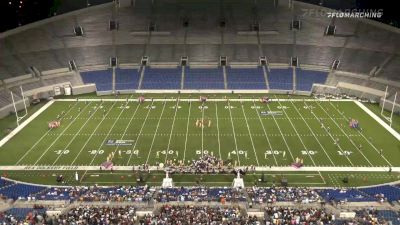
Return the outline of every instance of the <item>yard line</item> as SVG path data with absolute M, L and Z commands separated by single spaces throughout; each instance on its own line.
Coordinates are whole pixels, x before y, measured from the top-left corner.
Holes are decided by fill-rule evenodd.
M 142 103 L 138 103 L 136 108 L 127 125 L 125 128 L 125 129 L 121 138 L 123 141 L 123 137 L 124 138 L 129 127 L 139 108 L 139 107 L 141 104 Z M 115 149 L 113 154 L 115 154 L 119 148 L 119 145 L 117 145 L 116 149 Z M 131 156 L 132 154 L 135 149 L 134 147 L 131 152 Z
M 292 122 L 292 120 L 288 118 L 287 114 L 285 110 L 282 106 L 282 105 L 279 100 L 278 102 L 279 104 L 280 105 L 283 112 L 286 117 L 291 125 L 297 136 L 305 149 L 305 150 L 307 153 L 307 154 L 311 160 L 313 164 L 316 167 L 317 166 L 314 161 L 314 160 L 309 153 L 308 149 L 304 143 L 300 135 Z
M 260 122 L 263 129 L 264 135 L 267 140 L 269 146 L 271 151 L 274 151 L 272 147 L 271 143 L 266 132 L 264 124 L 262 120 L 261 119 L 259 112 L 255 103 L 255 101 L 253 101 L 253 104 L 257 114 Z M 278 166 L 277 160 L 275 156 L 275 154 L 272 154 L 276 165 Z
M 175 109 L 173 121 L 171 128 L 170 135 L 169 134 L 169 139 L 167 147 L 166 155 L 165 160 L 165 165 L 167 161 L 167 159 L 169 154 L 168 153 L 170 148 L 171 138 L 172 140 L 172 135 L 174 127 L 175 120 L 178 108 L 179 100 L 179 98 L 177 98 L 177 102 L 175 106 Z
M 392 167 L 394 166 L 386 159 L 386 157 L 382 154 L 380 154 L 380 152 L 365 136 L 360 130 L 356 129 L 358 132 L 368 143 L 370 145 L 374 148 L 377 153 L 381 155 L 384 160 Z M 344 117 L 344 114 L 339 113 L 341 112 L 332 104 L 332 102 L 329 103 L 331 104 L 333 108 L 335 108 L 338 113 L 342 115 L 343 118 L 346 119 L 347 119 L 345 115 Z
M 145 164 L 146 166 L 148 163 L 148 161 L 153 147 L 156 136 L 160 123 L 161 119 L 163 115 L 164 110 L 166 105 L 166 101 L 164 101 L 164 103 L 163 108 L 161 113 L 160 118 L 158 121 L 155 132 L 154 133 L 154 134 L 151 145 L 149 151 Z M 168 154 L 167 152 L 166 154 Z M 129 164 L 129 161 L 128 162 Z
M 125 111 L 126 107 L 124 107 L 121 111 L 118 116 L 115 120 L 113 124 L 109 130 L 107 134 L 99 145 L 97 149 L 98 150 L 100 150 L 102 146 L 107 139 L 109 135 L 115 126 L 123 112 Z M 91 166 L 97 156 L 99 151 L 96 151 L 96 153 L 93 157 L 90 163 L 89 162 L 89 166 Z M 85 176 L 88 170 L 87 169 L 81 177 L 80 181 L 82 181 L 82 180 Z M 132 94 L 131 96 L 128 98 L 131 98 Z M 127 106 L 127 103 L 126 104 Z
M 227 102 L 228 100 L 228 107 L 230 115 L 232 128 L 233 132 L 234 141 L 235 143 L 235 151 L 237 156 L 239 167 L 240 165 L 240 161 L 238 152 L 238 148 L 237 143 L 236 134 L 233 121 L 232 117 L 231 108 L 230 102 L 228 98 Z
M 217 133 L 218 145 L 219 157 L 220 161 L 222 159 L 221 150 L 220 135 L 219 124 L 218 113 L 218 109 L 216 101 L 215 103 L 216 113 L 217 129 Z
M 89 142 L 94 134 L 100 126 L 106 117 L 112 110 L 112 109 L 117 102 L 114 102 L 111 106 L 110 108 L 105 115 L 104 117 L 103 115 L 103 119 L 99 122 L 94 130 L 84 144 L 74 159 L 70 165 L 72 166 L 75 162 L 83 150 Z
M 135 143 L 133 147 L 133 149 L 134 151 L 136 147 L 139 139 L 142 133 L 143 128 L 146 123 L 148 116 L 150 113 L 151 112 L 154 101 L 153 102 L 152 100 L 151 105 L 150 105 L 145 118 L 142 124 L 141 128 L 137 137 L 135 141 Z M 132 151 L 129 157 L 128 161 L 126 165 L 128 166 L 132 155 L 133 151 Z
M 254 144 L 250 129 L 247 119 L 246 112 L 245 114 L 244 108 L 242 102 L 240 103 L 241 105 L 242 111 L 245 119 L 247 128 L 251 142 L 254 153 L 256 158 L 257 166 L 259 166 L 258 156 L 257 155 Z
M 328 113 L 319 103 L 319 101 L 315 101 L 320 108 L 327 114 L 339 129 L 348 139 L 355 148 L 356 149 L 357 149 L 370 165 L 370 166 L 374 166 L 373 165 L 368 159 L 362 152 L 355 144 L 353 140 L 351 140 L 351 139 L 343 129 L 339 126 L 335 120 L 331 118 L 331 117 Z
M 294 158 L 290 148 L 287 142 L 285 137 L 280 128 L 280 127 L 275 118 L 275 116 L 276 115 L 272 114 L 272 117 L 280 133 L 280 135 L 284 141 L 285 144 L 293 161 L 294 161 Z M 269 105 L 268 104 L 267 102 L 268 111 L 269 109 L 271 112 L 271 109 Z
M 15 165 L 19 164 L 26 156 L 26 155 L 30 153 L 30 151 L 34 149 L 38 143 L 40 143 L 43 138 L 48 135 L 51 130 L 53 130 L 53 128 L 50 128 L 49 130 L 44 133 L 46 134 L 43 134 L 41 138 L 37 140 L 31 148 L 26 151 L 24 155 L 17 161 Z M 67 110 L 67 111 L 61 118 L 65 117 L 65 115 L 66 115 L 77 105 L 76 101 L 75 104 Z
M 325 149 L 318 139 L 313 131 L 306 120 L 304 119 L 303 115 L 302 115 L 294 104 L 293 101 L 290 101 L 296 111 L 300 116 L 303 120 L 306 125 L 311 132 L 314 137 L 320 146 L 323 150 L 326 155 L 333 166 L 335 166 L 334 162 L 332 160 L 328 154 L 327 153 Z
M 302 103 L 309 108 L 312 115 L 318 120 L 318 118 L 313 111 L 312 111 L 310 106 L 305 102 Z M 336 141 L 332 135 L 327 129 L 325 126 L 323 128 L 325 132 L 329 135 L 334 142 L 336 142 Z M 342 154 L 345 156 L 352 166 L 354 166 L 354 165 L 351 161 L 347 154 Z M 340 151 L 344 152 L 344 151 L 340 145 L 341 144 L 337 143 L 336 144 L 340 150 Z
M 188 134 L 189 124 L 191 112 L 191 108 L 192 104 L 190 101 L 189 106 L 189 110 L 187 120 L 186 134 L 185 137 L 185 146 L 184 151 L 183 162 L 185 162 L 186 153 L 187 147 Z
M 317 167 L 317 166 L 314 160 L 309 153 L 308 149 L 305 145 L 299 134 L 297 130 L 293 124 L 291 120 L 292 119 L 289 119 L 285 110 L 282 106 L 282 105 L 279 100 L 278 102 L 281 107 L 283 112 L 288 119 L 291 125 L 298 137 L 303 146 L 304 147 L 306 152 L 307 152 L 307 154 L 311 160 L 314 166 Z M 325 182 L 325 180 L 320 171 L 317 172 L 320 174 L 320 175 L 323 181 Z
M 86 104 L 86 105 L 78 114 L 70 123 L 60 134 L 42 154 L 37 160 L 34 165 L 38 164 L 37 163 L 48 151 L 58 140 L 62 135 L 74 122 L 84 110 L 85 109 L 92 103 L 88 103 L 90 104 Z
M 67 150 L 67 149 L 70 145 L 75 139 L 81 131 L 86 125 L 98 110 L 100 107 L 101 105 L 102 107 L 103 101 L 89 117 L 79 129 L 77 132 L 75 132 L 74 136 L 72 138 L 64 148 L 63 151 Z M 56 163 L 60 158 L 63 154 L 62 153 L 58 155 L 55 161 L 54 161 L 52 165 L 55 165 Z M 36 163 L 40 160 L 36 161 L 35 166 L 36 164 Z

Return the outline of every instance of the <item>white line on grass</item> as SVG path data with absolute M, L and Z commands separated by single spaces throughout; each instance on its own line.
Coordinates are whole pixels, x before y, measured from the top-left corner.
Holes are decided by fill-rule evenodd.
M 336 142 L 336 140 L 334 138 L 330 132 L 329 132 L 325 126 L 323 128 L 325 132 L 329 135 L 334 142 Z M 305 106 L 307 106 L 310 110 L 311 114 L 318 120 L 318 118 L 315 114 L 311 109 L 311 107 L 307 105 L 308 104 L 304 102 Z M 343 154 L 353 167 L 354 165 L 351 161 L 348 155 L 347 154 Z M 344 151 L 340 145 L 339 143 L 336 143 L 337 147 L 339 148 L 341 152 L 345 152 Z
M 168 155 L 168 153 L 170 149 L 170 145 L 172 137 L 173 130 L 174 128 L 175 120 L 178 108 L 179 101 L 179 97 L 177 100 L 176 106 L 175 104 L 175 109 L 174 116 L 172 124 L 170 133 L 168 142 L 166 154 L 165 159 L 165 164 L 167 161 L 169 153 Z
M 63 154 L 64 151 L 68 149 L 68 148 L 78 135 L 81 131 L 91 119 L 98 110 L 103 103 L 101 103 L 96 109 L 89 117 L 89 119 L 85 121 L 83 125 L 79 128 L 79 130 L 75 132 L 75 134 L 70 140 L 67 145 L 63 148 L 61 153 L 57 156 L 56 160 L 54 161 L 52 165 L 55 165 L 57 161 L 58 161 Z M 36 164 L 36 163 L 40 160 L 36 161 L 35 166 Z
M 259 163 L 258 158 L 254 144 L 252 135 L 251 134 L 250 128 L 248 123 L 246 114 L 244 110 L 243 104 L 241 103 L 240 102 L 242 110 L 245 120 L 247 128 L 251 142 L 254 153 L 256 158 L 257 166 L 259 166 Z
M 91 134 L 82 147 L 70 165 L 72 166 L 75 162 L 83 150 L 89 142 L 93 136 L 104 120 L 104 119 L 112 110 L 112 109 L 117 102 L 114 102 L 111 106 L 109 110 L 108 110 L 106 114 L 103 118 L 97 125 Z
M 70 123 L 60 134 L 50 145 L 41 155 L 34 164 L 35 166 L 39 160 L 40 162 L 40 160 L 49 150 L 59 139 L 59 138 L 63 136 L 62 135 L 74 122 L 79 116 L 82 112 L 83 114 L 84 109 L 85 109 L 92 103 L 88 103 L 78 114 Z
M 271 143 L 268 137 L 265 127 L 258 110 L 256 105 L 254 100 L 253 103 L 253 104 L 259 119 L 261 125 L 263 129 L 264 135 L 267 140 L 269 146 L 271 151 L 274 151 L 272 147 Z M 278 166 L 278 164 L 277 160 L 274 153 L 273 155 L 272 153 L 276 166 Z
M 165 107 L 167 103 L 165 101 L 164 103 L 160 117 L 160 119 L 158 121 L 155 132 L 154 133 L 154 134 L 151 145 L 149 151 L 145 164 L 146 165 L 148 164 L 149 158 L 153 148 L 155 139 L 156 139 L 156 135 L 160 124 L 161 119 L 163 115 Z M 165 153 L 168 154 L 168 152 Z
M 202 122 L 201 129 L 202 127 L 201 132 L 201 155 L 203 158 L 204 148 L 204 123 L 203 125 L 204 117 L 204 102 L 202 102 L 202 120 L 201 120 Z
M 218 107 L 216 101 L 215 103 L 216 115 L 217 129 L 217 133 L 218 145 L 219 157 L 220 161 L 222 159 L 221 150 L 220 134 L 219 124 L 218 111 Z
M 286 139 L 281 130 L 280 127 L 275 118 L 275 115 L 274 114 L 270 115 L 272 116 L 277 127 L 280 133 L 280 135 L 282 138 L 286 146 L 293 161 L 294 161 L 294 157 L 288 144 Z M 270 104 L 267 104 L 268 110 L 271 111 L 271 109 L 269 105 Z
M 46 133 L 42 135 L 42 137 L 35 142 L 29 150 L 28 148 L 28 152 L 27 150 L 24 155 L 17 161 L 15 165 L 19 164 L 26 156 L 26 155 L 30 153 L 30 151 L 34 149 L 38 143 L 40 143 L 43 138 L 53 130 L 53 128 L 50 128 Z M 65 117 L 65 115 L 66 115 L 78 104 L 76 103 L 71 107 L 67 110 L 67 111 L 61 118 Z
M 228 107 L 230 115 L 232 128 L 233 132 L 233 134 L 235 145 L 235 151 L 237 156 L 239 167 L 240 165 L 240 160 L 238 152 L 238 147 L 237 143 L 236 134 L 233 121 L 232 117 L 231 108 L 230 101 L 228 100 L 227 99 L 228 103 Z
M 189 110 L 187 120 L 186 132 L 185 139 L 185 145 L 183 158 L 183 162 L 185 162 L 186 154 L 187 146 L 188 134 L 190 118 L 191 110 L 192 103 L 190 101 L 189 106 Z
M 305 145 L 297 130 L 291 120 L 292 119 L 289 119 L 287 114 L 284 108 L 280 102 L 279 100 L 278 102 L 280 106 L 281 106 L 282 110 L 290 123 L 292 127 L 296 133 L 305 150 L 306 152 L 307 150 L 307 154 L 311 160 L 314 166 L 317 167 L 317 166 L 314 160 L 309 152 L 307 147 Z M 320 171 L 318 171 L 320 175 L 320 176 L 324 182 L 326 182 Z
M 119 118 L 125 110 L 126 108 L 127 107 L 123 107 L 123 108 L 119 114 L 117 118 L 112 125 L 107 134 L 104 138 L 100 143 L 97 149 L 99 150 L 107 139 L 109 135 L 115 126 L 116 124 L 119 120 Z M 91 166 L 95 159 L 98 155 L 99 151 L 96 151 L 96 153 L 93 157 L 90 163 L 89 162 L 89 166 Z M 85 176 L 88 170 L 85 170 L 84 174 L 81 177 L 80 181 L 82 181 L 82 180 Z
M 332 166 L 335 166 L 334 162 L 332 160 L 323 146 L 320 142 L 306 120 L 303 117 L 303 116 L 299 111 L 292 101 L 290 101 L 296 111 L 300 116 L 303 120 L 306 125 L 322 149 L 329 160 L 331 162 Z
M 141 103 L 138 103 L 136 108 L 132 116 L 131 117 L 131 121 L 130 119 L 126 127 L 125 128 L 125 129 L 121 138 L 123 140 L 130 125 L 138 110 Z M 115 149 L 113 154 L 115 154 L 119 148 L 120 145 L 117 145 L 116 149 Z M 131 156 L 133 152 L 134 152 L 135 148 L 133 148 L 131 152 Z M 137 140 L 136 141 L 137 143 Z
M 386 157 L 382 154 L 380 154 L 380 151 L 371 143 L 359 129 L 356 129 L 361 136 L 367 141 L 367 143 L 373 147 L 377 153 L 381 155 L 384 160 L 392 167 L 394 166 L 386 159 Z M 346 119 L 347 119 L 345 115 L 344 117 L 344 114 L 341 114 L 340 112 L 330 101 L 330 105 L 331 104 L 333 108 L 335 108 L 338 113 L 342 115 L 343 118 Z
M 370 165 L 370 166 L 374 166 L 373 165 L 368 159 L 362 152 L 355 144 L 353 140 L 351 140 L 351 139 L 345 131 L 339 126 L 335 120 L 331 118 L 331 117 L 325 109 L 320 105 L 319 101 L 316 101 L 317 105 L 329 116 L 334 123 L 339 129 L 348 139 L 353 146 L 354 146 L 356 150 L 357 149 Z
M 151 112 L 154 101 L 153 102 L 152 100 L 151 105 L 150 105 L 145 118 L 143 122 L 138 135 L 135 141 L 135 143 L 133 147 L 133 149 L 134 151 L 136 147 L 140 137 L 141 137 L 142 131 L 144 127 L 145 123 L 146 125 L 147 118 L 150 113 Z M 132 156 L 133 151 L 132 151 L 129 157 L 128 161 L 126 165 L 128 166 Z

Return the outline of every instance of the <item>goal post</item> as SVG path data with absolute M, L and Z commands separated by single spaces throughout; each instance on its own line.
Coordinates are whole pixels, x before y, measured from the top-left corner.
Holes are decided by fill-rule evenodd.
M 10 92 L 11 96 L 12 102 L 14 109 L 16 117 L 17 126 L 21 125 L 20 124 L 20 121 L 24 119 L 28 114 L 26 103 L 26 99 L 21 85 L 20 88 L 22 100 L 24 107 L 24 115 L 21 115 L 21 117 L 18 113 L 17 106 L 14 97 L 14 93 L 12 91 Z

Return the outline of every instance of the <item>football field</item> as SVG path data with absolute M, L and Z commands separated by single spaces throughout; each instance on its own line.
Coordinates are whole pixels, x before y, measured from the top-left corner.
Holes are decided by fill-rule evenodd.
M 165 163 L 172 160 L 176 162 L 197 159 L 205 154 L 213 155 L 237 166 L 255 166 L 259 168 L 291 168 L 291 164 L 297 159 L 304 162 L 304 168 L 309 167 L 319 172 L 319 168 L 364 167 L 400 167 L 400 141 L 362 108 L 353 101 L 319 101 L 312 99 L 278 99 L 271 96 L 274 100 L 267 104 L 255 99 L 208 99 L 204 104 L 197 99 L 182 98 L 178 101 L 175 95 L 166 98 L 148 99 L 140 105 L 136 98 L 122 99 L 61 99 L 48 103 L 47 107 L 23 128 L 0 147 L 0 163 L 3 170 L 7 165 L 10 170 L 25 167 L 25 169 L 40 167 L 61 166 L 65 169 L 89 168 L 89 166 L 98 169 L 100 165 L 108 159 L 112 161 L 115 167 L 127 168 L 135 165 Z M 49 129 L 48 123 L 59 118 L 61 127 Z M 350 128 L 348 122 L 352 119 L 359 121 L 359 128 Z

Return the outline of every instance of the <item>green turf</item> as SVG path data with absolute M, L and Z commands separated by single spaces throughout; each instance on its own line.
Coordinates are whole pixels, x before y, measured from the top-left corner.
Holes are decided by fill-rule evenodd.
M 257 102 L 205 102 L 206 110 L 200 110 L 201 103 L 196 101 L 191 104 L 180 102 L 176 110 L 177 102 L 148 102 L 141 104 L 130 102 L 127 106 L 122 102 L 77 102 L 56 102 L 35 119 L 0 149 L 0 165 L 88 165 L 99 166 L 111 152 L 115 152 L 114 165 L 137 165 L 148 163 L 152 165 L 161 162 L 196 159 L 203 154 L 212 154 L 225 160 L 230 159 L 233 165 L 278 166 L 289 166 L 297 157 L 303 159 L 306 166 L 400 166 L 400 144 L 394 137 L 353 102 L 313 102 L 293 101 L 265 104 Z M 62 111 L 66 112 L 61 121 L 61 127 L 50 131 L 47 127 L 48 122 L 55 119 Z M 112 146 L 104 144 L 109 140 L 133 140 L 130 146 Z M 349 118 L 359 119 L 362 132 L 347 127 Z M 211 121 L 211 125 L 203 128 L 195 126 L 196 120 L 204 118 Z M 260 111 L 279 111 L 283 114 L 274 117 L 260 115 Z M 333 141 L 339 139 L 339 148 Z M 319 118 L 326 127 L 322 129 Z M 185 182 L 185 176 L 177 178 Z M 244 95 L 243 99 L 253 97 Z M 167 98 L 176 97 L 169 94 Z M 382 148 L 383 154 L 379 154 Z M 329 126 L 330 132 L 326 131 Z

